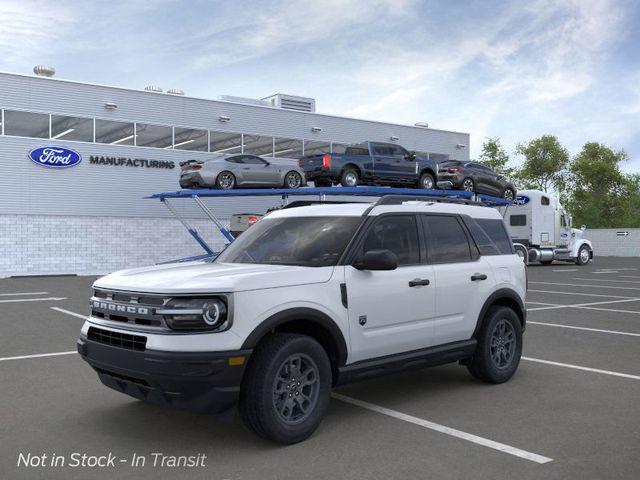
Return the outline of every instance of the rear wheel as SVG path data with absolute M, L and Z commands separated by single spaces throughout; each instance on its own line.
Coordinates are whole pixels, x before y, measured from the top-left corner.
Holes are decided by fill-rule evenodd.
M 512 188 L 508 187 L 503 191 L 503 198 L 507 200 L 514 200 L 515 196 L 514 190 Z
M 327 354 L 320 344 L 312 338 L 305 335 L 282 333 L 277 333 L 269 336 L 260 343 L 254 352 L 242 383 L 239 407 L 241 416 L 246 426 L 260 436 L 284 444 L 293 444 L 306 439 L 313 433 L 320 423 L 329 405 L 332 380 L 331 366 Z
M 216 185 L 219 189 L 226 190 L 233 189 L 236 184 L 236 178 L 230 171 L 224 171 L 217 175 L 216 181 Z
M 576 259 L 576 264 L 580 265 L 580 266 L 588 264 L 591 259 L 590 250 L 588 246 L 586 245 L 582 245 L 579 250 Z
M 475 190 L 475 186 L 474 181 L 470 178 L 465 178 L 462 183 L 462 190 L 469 192 L 474 192 Z
M 302 183 L 302 177 L 297 171 L 291 171 L 286 174 L 284 184 L 285 187 L 291 189 L 296 189 L 301 187 Z
M 522 352 L 522 326 L 516 313 L 510 308 L 502 306 L 492 306 L 487 313 L 477 339 L 477 349 L 467 367 L 473 377 L 489 383 L 502 383 L 510 379 L 517 370 Z
M 435 181 L 433 176 L 429 173 L 423 173 L 420 178 L 419 183 L 419 188 L 424 189 L 434 189 L 435 187 Z
M 347 168 L 342 172 L 341 179 L 341 185 L 345 187 L 354 187 L 358 185 L 359 181 L 359 177 L 358 173 L 355 169 L 351 168 Z

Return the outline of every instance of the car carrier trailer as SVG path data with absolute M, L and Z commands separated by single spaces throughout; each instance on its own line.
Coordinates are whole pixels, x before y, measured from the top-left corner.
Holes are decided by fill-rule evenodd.
M 409 200 L 443 202 L 453 202 L 480 205 L 490 207 L 506 207 L 512 204 L 511 201 L 492 196 L 463 191 L 441 190 L 425 190 L 410 188 L 368 187 L 327 187 L 291 189 L 239 189 L 227 190 L 205 189 L 187 189 L 153 194 L 144 198 L 160 200 L 168 209 L 174 217 L 178 219 L 189 233 L 205 252 L 203 255 L 170 261 L 181 262 L 215 257 L 218 253 L 209 245 L 196 229 L 178 211 L 173 204 L 174 200 L 186 199 L 191 200 L 197 205 L 207 218 L 213 222 L 227 242 L 232 242 L 235 237 L 216 216 L 203 200 L 207 198 L 223 198 L 255 196 L 280 197 L 281 207 L 322 202 L 331 202 L 326 197 L 370 197 L 399 196 L 405 201 Z M 310 200 L 298 200 L 289 204 L 290 197 L 317 197 Z M 333 203 L 348 203 L 348 200 L 338 200 Z

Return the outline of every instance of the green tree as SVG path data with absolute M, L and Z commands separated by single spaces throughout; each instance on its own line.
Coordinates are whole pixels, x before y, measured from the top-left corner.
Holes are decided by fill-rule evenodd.
M 569 160 L 569 151 L 563 147 L 554 135 L 544 135 L 517 146 L 516 153 L 525 157 L 520 169 L 515 174 L 520 187 L 538 189 L 547 192 L 552 189 L 559 191 L 563 190 L 566 184 L 566 173 Z
M 631 226 L 634 217 L 639 217 L 636 209 L 634 212 L 633 203 L 638 201 L 638 193 L 640 189 L 640 180 L 633 176 L 626 176 L 620 169 L 620 163 L 627 160 L 627 155 L 623 150 L 615 151 L 603 144 L 596 142 L 588 142 L 573 159 L 569 168 L 569 177 L 568 206 L 574 218 L 576 224 L 585 224 L 595 227 L 610 227 Z
M 508 167 L 507 165 L 510 159 L 509 156 L 504 149 L 502 145 L 499 137 L 491 137 L 485 139 L 482 147 L 482 151 L 478 159 L 483 164 L 491 168 L 497 172 L 508 177 L 513 176 L 513 168 Z

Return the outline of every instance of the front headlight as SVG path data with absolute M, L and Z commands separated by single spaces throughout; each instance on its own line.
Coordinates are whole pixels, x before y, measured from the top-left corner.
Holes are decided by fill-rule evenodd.
M 162 307 L 155 312 L 164 316 L 165 321 L 169 327 L 174 330 L 192 330 L 223 331 L 228 329 L 231 325 L 231 319 L 228 310 L 228 300 L 224 297 L 215 297 L 211 298 L 173 298 Z

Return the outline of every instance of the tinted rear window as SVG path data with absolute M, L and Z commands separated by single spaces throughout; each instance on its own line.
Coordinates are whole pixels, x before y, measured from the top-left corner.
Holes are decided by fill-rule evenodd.
M 465 222 L 469 228 L 479 250 L 482 255 L 504 255 L 513 253 L 513 246 L 502 220 L 498 219 L 465 219 Z
M 348 155 L 363 155 L 368 156 L 369 152 L 367 148 L 363 147 L 348 147 L 346 150 L 345 154 Z
M 450 263 L 467 262 L 471 260 L 470 246 L 466 235 L 462 226 L 456 217 L 450 216 L 422 216 L 423 223 L 427 234 L 427 241 L 429 252 L 429 263 Z

